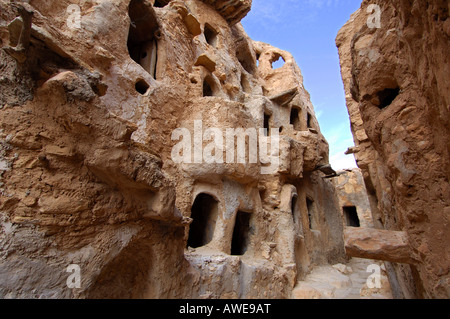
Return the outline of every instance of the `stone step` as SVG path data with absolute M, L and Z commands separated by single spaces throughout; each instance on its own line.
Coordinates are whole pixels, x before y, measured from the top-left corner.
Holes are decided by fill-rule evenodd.
M 358 258 L 353 258 L 346 264 L 341 264 L 316 267 L 312 272 L 305 277 L 303 281 L 299 281 L 294 289 L 292 296 L 293 299 L 388 299 L 392 298 L 389 287 L 382 289 L 369 289 L 366 283 L 371 273 L 367 271 L 367 267 L 375 261 Z M 383 285 L 388 285 L 387 278 L 384 278 Z

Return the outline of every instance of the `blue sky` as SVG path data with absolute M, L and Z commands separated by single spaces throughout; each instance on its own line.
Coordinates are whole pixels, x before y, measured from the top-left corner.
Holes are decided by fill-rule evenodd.
M 340 70 L 338 53 L 335 44 L 335 39 L 339 30 L 348 20 L 351 14 L 361 6 L 361 0 L 253 0 L 252 10 L 242 21 L 245 30 L 253 40 L 265 42 L 292 53 L 303 74 L 305 87 L 311 95 L 311 99 L 323 133 L 330 145 L 330 162 L 334 169 L 357 167 L 353 155 L 344 155 L 347 148 L 354 145 L 348 114 L 345 104 L 345 95 Z

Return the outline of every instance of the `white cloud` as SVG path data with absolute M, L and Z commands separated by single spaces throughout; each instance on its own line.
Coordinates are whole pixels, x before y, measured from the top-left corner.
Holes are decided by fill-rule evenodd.
M 344 152 L 339 152 L 330 156 L 330 163 L 335 170 L 339 170 L 352 168 L 356 168 L 357 166 L 355 159 L 353 155 L 347 155 L 346 156 Z
M 350 147 L 354 145 L 354 141 L 346 122 L 332 127 L 328 129 L 323 126 L 323 133 L 328 142 L 330 146 L 330 163 L 335 170 L 357 167 L 356 162 L 353 155 L 345 155 L 345 151 Z

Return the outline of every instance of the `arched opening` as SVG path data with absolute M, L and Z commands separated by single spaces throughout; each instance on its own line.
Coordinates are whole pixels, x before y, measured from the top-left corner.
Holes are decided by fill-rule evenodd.
M 274 54 L 273 58 L 270 61 L 272 69 L 278 69 L 284 66 L 285 62 L 284 58 L 279 54 Z
M 400 88 L 398 87 L 394 87 L 396 88 L 387 88 L 378 92 L 377 95 L 379 103 L 378 108 L 383 109 L 391 105 L 394 100 L 396 99 L 400 92 Z
M 191 217 L 193 221 L 190 227 L 188 240 L 187 244 L 189 247 L 196 248 L 204 246 L 208 244 L 212 241 L 216 224 L 218 213 L 218 201 L 210 195 L 202 193 L 197 196 L 191 209 Z
M 157 35 L 159 31 L 159 27 L 157 21 L 156 14 L 150 2 L 139 0 L 131 0 L 129 7 L 129 16 L 131 21 L 127 45 L 130 56 L 134 61 L 142 66 L 152 77 L 156 79 L 157 53 Z
M 231 255 L 244 255 L 248 248 L 250 242 L 249 238 L 250 234 L 250 224 L 251 214 L 246 212 L 238 211 L 236 217 L 231 246 Z
M 260 62 L 261 52 L 255 51 L 256 59 L 256 67 L 258 68 L 260 64 Z
M 207 43 L 212 46 L 215 47 L 216 47 L 217 43 L 218 37 L 217 38 L 218 33 L 212 26 L 207 23 L 206 23 L 204 27 L 204 35 Z

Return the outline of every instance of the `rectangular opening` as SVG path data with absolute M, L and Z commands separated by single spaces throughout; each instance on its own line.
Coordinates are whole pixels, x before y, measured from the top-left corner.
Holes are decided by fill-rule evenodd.
M 244 255 L 247 250 L 249 244 L 250 224 L 251 213 L 243 212 L 238 210 L 236 217 L 235 225 L 233 233 L 231 248 L 231 255 Z
M 270 129 L 271 115 L 266 113 L 264 113 L 264 128 L 265 136 L 269 136 L 270 134 Z
M 297 195 L 293 195 L 291 201 L 291 212 L 294 222 L 295 223 L 296 223 L 297 217 L 297 211 L 298 197 Z
M 137 0 L 131 0 L 129 7 L 130 26 L 129 31 L 127 44 L 130 57 L 137 63 L 141 65 L 152 77 L 156 79 L 157 57 L 157 40 L 156 36 L 159 32 L 159 27 L 157 21 L 156 14 L 152 6 L 148 2 Z
M 299 109 L 295 107 L 292 107 L 290 117 L 290 124 L 293 125 L 294 129 L 298 131 L 302 130 L 301 129 L 301 124 L 299 116 Z
M 308 111 L 307 116 L 307 126 L 308 130 L 309 128 L 313 128 L 312 125 L 312 116 Z
M 141 54 L 139 63 L 146 71 L 152 75 L 152 77 L 156 79 L 156 75 L 157 55 L 157 42 L 155 38 L 151 41 L 146 43 L 143 43 L 141 49 L 140 54 Z
M 360 221 L 358 216 L 356 207 L 354 206 L 345 206 L 347 207 L 343 207 L 344 216 L 346 221 L 346 225 L 352 227 L 360 227 Z
M 206 40 L 208 44 L 214 47 L 216 47 L 217 43 L 217 38 L 218 32 L 210 25 L 206 23 L 204 29 L 204 35 Z
M 314 209 L 314 202 L 311 198 L 307 197 L 306 200 L 307 209 L 309 225 L 309 229 L 315 229 L 316 227 L 314 219 L 315 218 Z
M 155 39 L 151 41 L 145 42 L 137 44 L 130 44 L 129 42 L 128 49 L 131 57 L 134 61 L 142 66 L 152 77 L 156 79 L 157 54 L 157 43 Z
M 214 94 L 213 90 L 213 86 L 212 83 L 213 83 L 212 79 L 208 76 L 204 78 L 203 85 L 203 97 L 212 97 Z

